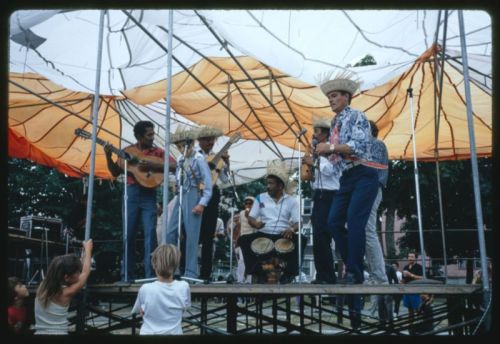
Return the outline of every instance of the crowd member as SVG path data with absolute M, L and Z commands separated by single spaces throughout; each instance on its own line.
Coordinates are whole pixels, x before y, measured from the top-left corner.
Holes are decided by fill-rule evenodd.
M 27 310 L 25 304 L 26 299 L 29 297 L 29 292 L 25 284 L 24 284 L 16 277 L 8 277 L 8 322 L 9 328 L 12 332 L 17 334 L 28 333 L 29 329 L 29 324 Z
M 194 143 L 197 133 L 194 129 L 189 130 L 186 128 L 179 127 L 171 137 L 171 142 L 174 143 L 182 154 L 178 158 L 176 174 L 176 193 L 180 193 L 182 182 L 182 204 L 180 204 L 180 194 L 176 197 L 171 216 L 169 216 L 167 228 L 167 243 L 177 245 L 179 237 L 179 212 L 181 212 L 181 224 L 184 229 L 185 251 L 182 253 L 185 257 L 185 262 L 184 271 L 179 272 L 186 277 L 198 279 L 198 252 L 200 229 L 202 219 L 202 215 L 210 199 L 212 193 L 212 189 L 210 171 L 207 163 L 202 155 L 194 150 Z
M 386 275 L 384 258 L 381 245 L 376 231 L 377 225 L 377 216 L 378 208 L 382 199 L 382 190 L 387 186 L 388 172 L 388 154 L 387 149 L 383 141 L 377 139 L 378 135 L 378 128 L 374 121 L 369 121 L 372 135 L 373 137 L 371 145 L 371 156 L 372 162 L 380 164 L 379 168 L 376 170 L 378 174 L 378 192 L 370 213 L 366 227 L 366 240 L 365 253 L 368 269 L 370 274 L 369 281 L 374 284 L 388 284 L 387 273 Z
M 310 283 L 317 284 L 331 284 L 336 283 L 336 277 L 333 257 L 331 245 L 332 241 L 332 235 L 327 224 L 328 216 L 335 193 L 339 186 L 338 178 L 335 178 L 333 174 L 333 166 L 325 155 L 315 156 L 307 156 L 303 158 L 303 162 L 311 167 L 316 166 L 314 173 L 314 180 L 312 184 L 314 191 L 311 219 L 313 231 L 313 253 L 316 272 L 316 278 Z M 313 120 L 314 136 L 313 140 L 316 144 L 328 142 L 330 131 L 330 123 L 329 119 L 319 117 Z
M 298 253 L 298 235 L 299 209 L 298 202 L 288 194 L 293 186 L 289 182 L 289 174 L 287 170 L 286 164 L 278 160 L 271 163 L 268 168 L 266 180 L 267 184 L 267 192 L 259 194 L 256 198 L 248 217 L 248 223 L 253 227 L 257 229 L 256 233 L 240 236 L 238 243 L 243 253 L 246 274 L 251 274 L 262 275 L 262 259 L 251 248 L 251 244 L 255 239 L 264 237 L 269 239 L 274 242 L 282 238 L 290 240 L 293 244 L 293 250 L 285 254 L 281 255 L 279 260 L 284 262 L 285 266 L 279 282 L 283 284 L 291 283 L 299 271 Z M 302 235 L 301 241 L 302 245 L 302 256 L 308 239 Z M 271 254 L 270 260 L 277 258 L 275 254 Z
M 142 218 L 142 222 L 144 231 L 144 273 L 146 278 L 154 277 L 154 272 L 151 266 L 150 260 L 150 256 L 152 252 L 157 245 L 156 226 L 157 222 L 157 195 L 156 188 L 151 188 L 140 185 L 136 178 L 132 173 L 127 173 L 127 194 L 127 214 L 125 214 L 127 226 L 127 238 L 124 249 L 126 253 L 126 259 L 122 259 L 123 263 L 121 271 L 122 281 L 131 281 L 136 279 L 136 259 L 135 255 L 136 239 L 139 226 L 139 218 Z M 154 124 L 149 121 L 138 121 L 134 127 L 134 135 L 137 141 L 133 146 L 130 146 L 124 149 L 131 147 L 138 150 L 144 155 L 165 159 L 165 153 L 163 149 L 154 145 Z M 107 166 L 112 175 L 116 177 L 124 172 L 123 168 L 118 164 L 112 160 L 112 147 L 108 144 L 105 148 L 105 154 L 107 162 Z M 139 171 L 150 171 L 163 173 L 163 164 L 156 163 L 140 160 L 137 164 Z M 174 169 L 175 161 L 169 160 L 170 169 Z M 125 273 L 125 265 L 127 270 Z
M 423 268 L 417 261 L 417 254 L 414 252 L 410 252 L 407 257 L 409 262 L 406 266 L 404 266 L 402 274 L 403 278 L 402 283 L 407 284 L 413 281 L 423 279 Z M 405 294 L 403 297 L 403 305 L 408 308 L 408 310 L 410 321 L 410 334 L 413 334 L 414 331 L 413 326 L 414 319 L 419 309 L 421 300 L 420 295 L 416 294 Z
M 213 247 L 214 233 L 216 229 L 217 221 L 219 214 L 220 192 L 219 188 L 216 182 L 220 179 L 223 183 L 228 182 L 229 156 L 226 151 L 222 156 L 225 165 L 221 171 L 215 171 L 219 173 L 217 180 L 212 180 L 212 195 L 203 214 L 200 233 L 201 255 L 201 262 L 199 279 L 210 280 L 212 272 L 213 258 Z M 199 146 L 195 148 L 205 159 L 209 159 L 214 154 L 213 149 L 215 143 L 218 137 L 222 136 L 223 132 L 219 129 L 209 126 L 201 126 L 198 132 L 198 142 Z M 209 164 L 213 174 L 216 167 Z
M 68 311 L 71 300 L 84 286 L 90 274 L 93 244 L 91 239 L 83 242 L 83 255 L 82 260 L 74 255 L 66 255 L 54 257 L 48 267 L 46 276 L 38 287 L 36 294 L 34 311 L 35 315 L 35 334 L 62 335 L 68 334 Z
M 316 150 L 316 154 L 330 154 L 329 158 L 333 166 L 333 177 L 339 179 L 340 185 L 332 203 L 328 218 L 328 224 L 332 231 L 336 247 L 346 265 L 346 275 L 339 283 L 358 284 L 363 283 L 363 261 L 365 250 L 365 228 L 378 191 L 378 178 L 376 170 L 370 166 L 370 148 L 372 137 L 369 123 L 364 113 L 351 107 L 350 104 L 353 96 L 359 86 L 358 82 L 353 80 L 351 75 L 338 75 L 338 76 L 321 84 L 321 89 L 328 99 L 332 110 L 335 114 L 331 124 L 330 143 L 318 143 Z M 351 326 L 355 328 L 359 327 L 361 322 L 361 296 L 351 296 L 349 300 L 351 319 Z M 347 232 L 345 227 L 347 222 Z
M 157 247 L 153 253 L 151 259 L 152 265 L 158 280 L 141 286 L 131 313 L 138 313 L 143 317 L 143 322 L 140 331 L 140 335 L 182 335 L 182 317 L 184 310 L 190 307 L 191 302 L 190 288 L 188 282 L 174 280 L 174 274 L 180 263 L 180 250 L 175 246 L 171 244 L 164 244 Z
M 398 294 L 394 295 L 394 313 L 395 317 L 398 317 L 399 315 L 400 301 L 401 303 L 402 296 L 401 294 Z M 400 268 L 399 264 L 396 260 L 396 262 L 392 263 L 392 267 L 393 267 L 396 273 L 398 284 L 402 284 L 402 272 L 399 270 Z
M 248 217 L 255 200 L 255 198 L 251 196 L 244 197 L 244 209 L 240 211 L 238 215 L 235 216 L 235 230 L 236 234 L 234 236 L 235 255 L 236 255 L 238 264 L 237 271 L 237 283 L 251 283 L 251 275 L 245 274 L 245 267 L 243 255 L 242 251 L 238 243 L 238 238 L 250 234 L 255 233 L 257 230 L 251 226 L 248 222 Z
M 392 326 L 393 322 L 393 295 L 389 294 L 384 295 L 377 295 L 378 309 L 378 314 L 379 318 L 383 325 L 387 325 Z M 389 284 L 399 284 L 396 272 L 393 266 L 389 264 L 385 265 L 386 276 Z

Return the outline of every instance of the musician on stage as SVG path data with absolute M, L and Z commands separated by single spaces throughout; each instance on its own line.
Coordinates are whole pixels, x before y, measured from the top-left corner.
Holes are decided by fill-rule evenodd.
M 127 280 L 130 281 L 137 278 L 135 269 L 136 265 L 135 248 L 136 238 L 139 225 L 139 218 L 142 218 L 144 230 L 144 270 L 146 279 L 156 276 L 151 265 L 151 254 L 157 245 L 156 231 L 157 213 L 156 207 L 157 201 L 157 197 L 156 188 L 148 188 L 139 184 L 132 173 L 127 173 L 127 180 L 127 218 L 127 241 L 125 249 L 127 253 Z M 154 145 L 154 124 L 149 121 L 138 121 L 134 127 L 134 135 L 137 141 L 133 146 L 143 154 L 147 156 L 157 157 L 164 159 L 165 153 L 163 149 Z M 116 162 L 112 160 L 112 146 L 106 145 L 104 149 L 107 162 L 107 166 L 112 175 L 116 177 L 125 172 Z M 145 161 L 139 161 L 137 164 L 140 171 L 149 171 L 163 173 L 163 164 L 155 164 Z M 124 265 L 122 262 L 121 275 L 122 281 L 125 281 L 125 276 Z M 170 160 L 170 168 L 175 167 L 175 161 Z
M 312 184 L 314 191 L 311 219 L 313 230 L 313 253 L 316 272 L 316 278 L 310 283 L 317 284 L 331 284 L 336 283 L 336 276 L 334 266 L 334 262 L 331 245 L 332 239 L 332 235 L 327 223 L 328 216 L 333 199 L 336 191 L 339 187 L 339 180 L 333 176 L 333 166 L 329 161 L 327 156 L 323 154 L 315 157 L 308 155 L 303 158 L 303 162 L 311 167 L 315 167 L 314 172 L 314 180 Z M 318 117 L 313 120 L 314 135 L 313 142 L 315 142 L 314 146 L 318 144 L 327 142 L 330 134 L 330 119 Z
M 198 247 L 200 232 L 200 227 L 203 213 L 205 213 L 212 194 L 211 174 L 207 163 L 203 155 L 194 149 L 194 141 L 197 137 L 197 132 L 194 128 L 190 130 L 179 128 L 171 137 L 171 142 L 174 143 L 182 154 L 178 159 L 176 174 L 176 191 L 177 195 L 171 215 L 169 216 L 167 230 L 167 243 L 177 245 L 179 232 L 179 211 L 183 211 L 181 219 L 184 230 L 184 235 L 185 251 L 183 254 L 185 258 L 185 265 L 180 272 L 185 277 L 198 279 Z M 181 201 L 181 182 L 182 184 L 182 204 Z
M 224 163 L 223 168 L 219 170 L 219 167 L 209 165 L 213 176 L 218 173 L 217 179 L 212 178 L 212 196 L 203 214 L 200 233 L 201 255 L 200 279 L 206 280 L 210 280 L 212 271 L 213 259 L 213 245 L 214 235 L 217 224 L 217 219 L 219 215 L 220 191 L 216 181 L 220 180 L 223 184 L 229 181 L 228 173 L 229 169 L 229 154 L 226 152 L 221 156 Z M 198 133 L 198 146 L 195 147 L 196 151 L 203 155 L 206 160 L 210 160 L 210 157 L 214 155 L 213 148 L 217 138 L 224 134 L 220 129 L 208 126 L 200 126 Z
M 261 264 L 263 258 L 253 251 L 251 247 L 253 241 L 258 238 L 270 238 L 275 244 L 278 239 L 286 238 L 293 242 L 293 250 L 281 255 L 277 252 L 272 252 L 271 256 L 280 256 L 285 263 L 284 270 L 279 282 L 283 284 L 291 283 L 299 271 L 298 258 L 298 238 L 299 206 L 297 200 L 286 192 L 290 192 L 289 177 L 286 165 L 278 160 L 278 163 L 275 162 L 271 163 L 267 170 L 267 192 L 259 194 L 256 198 L 248 217 L 248 223 L 253 227 L 257 229 L 256 233 L 239 236 L 238 243 L 243 253 L 245 268 L 245 274 L 262 275 L 262 268 Z M 302 245 L 302 256 L 304 251 L 308 239 L 303 235 L 301 239 Z

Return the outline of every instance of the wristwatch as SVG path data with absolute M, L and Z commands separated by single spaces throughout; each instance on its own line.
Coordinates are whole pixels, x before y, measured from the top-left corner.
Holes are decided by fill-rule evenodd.
M 335 148 L 335 146 L 333 143 L 329 145 L 331 146 L 328 148 L 330 148 L 330 152 L 333 153 Z

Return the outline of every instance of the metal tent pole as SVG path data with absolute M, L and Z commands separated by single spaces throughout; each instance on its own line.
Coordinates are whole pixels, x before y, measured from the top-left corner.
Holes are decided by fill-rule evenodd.
M 444 19 L 443 42 L 441 54 L 441 67 L 439 71 L 439 86 L 437 86 L 436 81 L 438 74 L 438 62 L 436 57 L 435 62 L 435 76 L 434 81 L 435 87 L 439 92 L 439 97 L 438 101 L 435 105 L 435 152 L 436 178 L 438 189 L 438 196 L 441 232 L 443 251 L 445 283 L 449 282 L 448 281 L 447 264 L 448 266 L 447 258 L 446 239 L 445 234 L 443 210 L 442 194 L 440 176 L 438 141 L 440 124 L 440 113 L 442 101 L 443 86 L 444 64 L 445 59 L 444 59 L 446 47 L 447 28 L 448 14 L 448 10 L 445 10 Z M 440 22 L 441 12 L 440 10 L 438 19 L 435 43 L 436 45 Z M 436 97 L 434 97 L 435 103 L 436 103 Z
M 168 189 L 169 183 L 169 170 L 170 148 L 169 150 L 170 142 L 170 127 L 171 107 L 172 63 L 172 46 L 173 24 L 173 11 L 172 8 L 169 12 L 169 30 L 168 41 L 167 64 L 167 82 L 166 105 L 165 130 L 165 152 L 164 171 L 163 194 L 163 225 L 161 229 L 162 233 L 161 238 L 161 244 L 166 243 L 166 237 L 168 221 L 168 211 L 169 193 Z
M 96 73 L 95 90 L 92 107 L 92 131 L 91 152 L 89 178 L 89 185 L 87 199 L 85 233 L 85 240 L 89 240 L 91 227 L 92 213 L 92 205 L 94 185 L 95 162 L 96 148 L 96 137 L 97 133 L 100 85 L 102 54 L 104 18 L 105 11 L 100 11 L 99 26 L 98 39 L 97 58 Z M 84 332 L 86 295 L 86 285 L 84 285 L 81 298 L 77 307 L 77 318 L 76 331 L 81 334 Z
M 97 60 L 96 73 L 95 90 L 92 109 L 92 131 L 91 152 L 89 178 L 89 186 L 87 200 L 85 235 L 85 240 L 90 239 L 90 234 L 92 215 L 92 205 L 94 185 L 95 161 L 96 139 L 98 122 L 97 124 L 99 103 L 100 83 L 101 69 L 102 55 L 103 35 L 104 17 L 105 11 L 101 11 L 99 24 L 98 45 Z
M 484 234 L 484 228 L 480 193 L 475 137 L 473 120 L 472 115 L 472 106 L 471 101 L 470 86 L 467 50 L 465 39 L 463 11 L 459 9 L 458 14 L 463 67 L 464 85 L 466 104 L 466 110 L 468 126 L 468 130 L 470 143 L 470 153 L 472 168 L 472 177 L 474 193 L 477 226 L 482 276 L 484 298 L 483 299 L 484 305 L 486 309 L 489 299 L 490 293 L 489 278 L 486 254 L 486 250 Z
M 424 240 L 423 233 L 420 197 L 419 178 L 417 161 L 416 154 L 416 147 L 415 128 L 413 108 L 413 90 L 410 86 L 407 90 L 408 96 L 410 99 L 410 104 L 411 126 L 412 133 L 413 155 L 415 182 L 416 192 L 417 210 L 419 231 L 420 243 L 420 251 L 422 263 L 423 273 L 423 278 L 426 279 L 426 270 L 425 257 Z
M 301 234 L 302 218 L 301 220 L 302 214 L 302 194 L 301 189 L 302 191 L 301 184 L 301 164 L 299 161 L 298 180 L 298 189 L 299 201 L 298 232 L 298 265 L 299 263 L 298 270 L 298 283 L 301 284 L 302 282 L 302 274 L 301 276 L 302 268 L 302 241 Z M 299 132 L 298 141 L 298 152 L 299 158 L 301 155 L 301 143 L 300 138 L 301 134 Z

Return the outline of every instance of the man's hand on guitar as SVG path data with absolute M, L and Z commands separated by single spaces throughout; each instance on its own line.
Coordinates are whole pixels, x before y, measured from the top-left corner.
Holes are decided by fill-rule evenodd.
M 197 204 L 192 210 L 193 213 L 197 215 L 202 215 L 205 207 L 203 205 L 199 204 Z
M 226 164 L 228 167 L 230 163 L 229 160 L 230 157 L 228 151 L 225 152 L 225 153 L 221 155 L 221 157 Z

